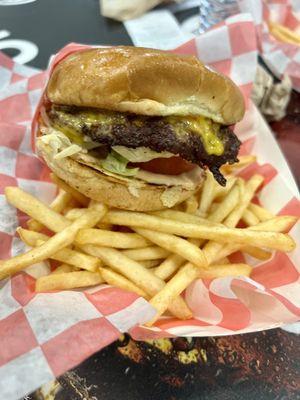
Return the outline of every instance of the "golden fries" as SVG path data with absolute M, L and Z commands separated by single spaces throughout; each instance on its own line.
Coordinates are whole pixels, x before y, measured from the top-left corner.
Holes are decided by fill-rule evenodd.
M 134 249 L 124 250 L 122 253 L 128 257 L 133 260 L 139 261 L 150 260 L 155 260 L 167 257 L 169 255 L 169 251 L 163 248 L 161 248 L 157 246 L 151 246 L 139 249 Z
M 202 191 L 200 195 L 200 201 L 199 205 L 198 212 L 200 216 L 206 216 L 208 210 L 213 200 L 215 193 L 216 183 L 213 176 L 211 172 L 207 172 L 206 179 L 203 186 Z
M 158 217 L 141 213 L 124 211 L 110 211 L 104 218 L 105 222 L 112 223 L 116 225 L 132 226 L 136 228 L 148 228 L 155 231 L 193 238 L 206 239 L 224 243 L 233 242 L 255 246 L 260 246 L 262 241 L 266 247 L 283 251 L 292 251 L 295 247 L 295 243 L 292 238 L 285 234 L 270 232 L 257 232 L 247 231 L 244 229 L 235 229 L 219 226 L 202 226 L 194 224 L 180 223 L 176 221 L 168 220 Z M 237 220 L 235 209 L 227 218 L 231 220 Z
M 130 280 L 108 268 L 100 268 L 100 272 L 105 282 L 106 282 L 110 285 L 118 287 L 124 290 L 125 290 L 137 293 L 138 295 L 143 297 L 147 299 L 149 298 L 148 294 L 143 290 L 133 283 Z
M 173 235 L 153 231 L 145 229 L 136 229 L 136 232 L 143 236 L 154 243 L 169 251 L 179 255 L 185 259 L 191 261 L 196 265 L 201 268 L 205 268 L 207 265 L 207 261 L 204 256 L 201 250 L 196 246 L 188 241 Z
M 66 212 L 65 217 L 69 220 L 73 221 L 80 217 L 84 212 L 84 209 L 82 208 L 72 208 Z
M 28 193 L 17 187 L 5 187 L 5 195 L 8 202 L 31 217 L 47 227 L 54 232 L 58 232 L 66 228 L 71 223 L 65 217 L 51 209 L 51 208 L 40 201 L 33 196 Z
M 46 235 L 39 232 L 29 230 L 18 227 L 17 229 L 17 233 L 18 233 L 22 241 L 27 245 L 31 247 L 36 247 L 37 245 L 37 241 L 40 240 L 47 241 L 49 238 L 50 237 Z
M 56 174 L 51 173 L 50 175 L 51 179 L 58 187 L 62 189 L 66 192 L 70 194 L 78 203 L 85 207 L 87 207 L 90 201 L 87 197 L 83 195 L 79 192 L 78 191 L 71 187 L 65 182 L 55 175 Z
M 293 225 L 297 222 L 298 218 L 293 216 L 279 216 L 267 221 L 261 223 L 255 226 L 247 228 L 247 230 L 259 231 L 282 232 L 288 231 Z M 218 260 L 220 258 L 226 257 L 231 254 L 239 250 L 243 247 L 238 244 L 230 243 L 225 246 L 221 249 L 219 249 L 218 256 L 219 257 L 214 260 Z M 215 254 L 211 255 L 215 257 Z
M 264 261 L 269 259 L 270 257 L 271 259 L 272 254 L 271 252 L 261 249 L 257 247 L 250 246 L 246 246 L 242 248 L 242 251 L 254 258 Z
M 158 311 L 156 317 L 149 323 L 150 325 L 165 311 L 168 304 L 175 298 L 192 282 L 199 276 L 199 269 L 192 263 L 188 262 L 175 274 L 171 280 L 167 282 L 163 289 L 156 295 L 152 298 L 150 302 Z M 256 191 L 262 182 L 262 177 L 258 175 L 254 175 L 247 183 L 245 190 L 242 190 L 243 196 L 236 208 L 227 216 L 224 222 L 226 226 L 232 227 L 236 226 L 250 202 Z M 223 258 L 232 253 L 232 252 L 225 254 L 220 253 L 224 245 L 213 240 L 210 241 L 204 246 L 203 251 L 206 258 L 210 264 L 219 259 Z M 265 240 L 266 238 L 265 234 L 272 234 L 272 232 L 262 232 Z M 250 232 L 250 229 L 244 229 L 244 233 Z M 264 242 L 262 236 L 260 239 L 260 245 Z M 222 229 L 219 227 L 211 227 L 211 229 Z M 274 241 L 276 241 L 278 237 L 273 237 Z M 256 232 L 251 232 L 257 235 L 259 230 Z M 234 243 L 237 240 L 229 240 Z M 226 246 L 237 246 L 230 244 Z M 238 231 L 236 228 L 234 232 Z
M 177 254 L 172 254 L 161 263 L 154 271 L 155 275 L 164 280 L 168 279 L 173 273 L 177 271 L 180 266 L 184 263 L 184 258 L 183 258 Z
M 91 245 L 83 245 L 82 249 L 87 253 L 100 258 L 104 263 L 123 275 L 151 296 L 160 291 L 164 286 L 164 281 L 155 276 L 154 274 L 140 264 L 125 255 L 121 252 L 111 248 L 103 248 Z M 192 316 L 191 312 L 182 298 L 177 298 L 169 304 L 169 309 L 171 313 L 181 319 L 187 319 Z
M 78 244 L 92 244 L 107 247 L 111 247 L 123 249 L 142 248 L 150 245 L 152 243 L 136 233 L 113 232 L 108 230 L 94 229 L 81 229 L 74 240 Z
M 95 257 L 81 253 L 81 252 L 66 247 L 56 252 L 48 257 L 51 259 L 65 263 L 75 267 L 93 272 L 97 270 L 102 264 L 100 260 Z M 18 228 L 17 231 L 20 237 L 28 246 L 35 247 L 41 245 L 49 239 L 49 237 L 43 234 L 20 228 Z
M 170 302 L 176 299 L 181 298 L 179 296 L 182 292 L 189 284 L 195 280 L 195 277 L 197 277 L 199 268 L 191 263 L 188 263 L 180 269 L 168 283 L 150 300 L 150 304 L 157 310 L 157 314 L 154 319 L 148 322 L 147 325 L 150 326 L 155 322 L 160 315 L 162 315 L 169 306 Z
M 223 221 L 228 214 L 236 207 L 240 199 L 240 186 L 236 185 L 228 192 L 228 193 L 221 203 L 219 203 L 215 210 L 208 215 L 208 218 L 210 221 L 219 222 Z
M 228 276 L 250 276 L 252 268 L 249 265 L 241 263 L 239 264 L 232 264 L 228 263 L 230 264 L 217 264 L 209 266 L 208 270 L 199 271 L 199 273 L 198 277 L 202 279 L 211 279 Z
M 248 207 L 249 211 L 251 211 L 261 222 L 266 221 L 275 217 L 273 214 L 264 208 L 260 206 L 253 203 L 250 203 Z
M 163 314 L 171 301 L 179 296 L 186 287 L 197 278 L 206 279 L 210 279 L 227 276 L 249 276 L 251 272 L 251 267 L 246 264 L 236 264 L 214 265 L 209 266 L 207 269 L 200 269 L 196 266 L 190 263 L 187 263 L 181 268 L 169 282 L 167 282 L 163 289 L 150 300 L 150 304 L 157 310 L 157 314 L 155 318 L 147 323 L 146 326 L 151 326 L 156 321 L 159 316 Z
M 62 264 L 56 268 L 51 274 L 53 275 L 54 274 L 58 274 L 71 272 L 75 272 L 72 266 L 67 264 Z
M 181 211 L 169 210 L 161 210 L 163 211 L 158 211 L 151 213 L 151 215 L 156 216 L 163 218 L 186 223 L 190 223 L 194 224 L 214 226 L 218 226 L 219 224 L 213 222 L 206 218 L 203 218 L 197 215 L 191 215 Z
M 228 258 L 229 257 L 225 257 L 221 259 L 216 262 L 215 262 L 210 265 L 219 265 L 230 264 L 230 262 Z
M 224 187 L 220 185 L 216 185 L 214 195 L 214 200 L 222 198 L 230 191 L 236 182 L 237 178 L 238 177 L 232 176 L 226 176 L 227 180 L 226 186 Z
M 91 286 L 98 285 L 104 282 L 101 276 L 100 272 L 96 272 L 76 271 L 77 272 L 72 272 L 55 274 L 51 274 L 37 279 L 35 288 L 36 292 L 45 292 L 49 291 L 67 289 L 71 289 Z
M 248 226 L 252 226 L 257 225 L 260 221 L 254 213 L 248 209 L 246 209 L 243 214 L 242 219 L 245 223 Z
M 71 201 L 72 200 L 72 196 L 68 193 L 64 192 L 63 190 L 59 190 L 58 194 L 57 195 L 50 205 L 50 208 L 58 213 L 62 212 Z M 38 232 L 42 230 L 44 226 L 39 222 L 33 219 L 31 219 L 27 221 L 27 225 L 30 230 L 36 231 Z
M 73 242 L 78 231 L 82 228 L 89 228 L 95 225 L 102 217 L 107 210 L 104 206 L 102 214 L 97 210 L 91 209 L 87 209 L 85 214 L 77 220 L 75 221 L 60 232 L 53 236 L 42 245 L 33 249 L 26 253 L 11 258 L 2 262 L 0 270 L 0 280 L 31 265 L 49 258 L 59 250 L 69 245 Z
M 162 263 L 162 259 L 157 259 L 153 260 L 143 260 L 139 262 L 145 267 L 148 268 L 152 268 L 156 267 Z
M 0 280 L 40 261 L 51 259 L 63 263 L 48 275 L 37 279 L 36 284 L 36 292 L 82 288 L 106 283 L 134 293 L 147 299 L 157 311 L 157 316 L 146 325 L 151 325 L 167 310 L 177 318 L 187 319 L 192 317 L 192 313 L 188 306 L 180 295 L 194 279 L 211 279 L 229 276 L 251 276 L 251 267 L 246 264 L 233 264 L 228 257 L 238 250 L 258 260 L 264 261 L 272 257 L 272 249 L 287 252 L 295 249 L 295 242 L 287 233 L 299 218 L 291 216 L 275 216 L 265 208 L 252 203 L 252 199 L 263 181 L 263 177 L 255 174 L 247 181 L 232 173 L 256 161 L 255 156 L 241 156 L 239 163 L 223 166 L 227 181 L 226 187 L 222 187 L 216 183 L 209 171 L 201 193 L 196 193 L 179 205 L 170 209 L 147 213 L 109 209 L 105 206 L 87 198 L 54 175 L 52 179 L 60 189 L 58 194 L 49 206 L 19 188 L 7 187 L 5 193 L 8 202 L 30 216 L 28 223 L 29 230 L 18 227 L 17 231 L 22 241 L 33 248 L 26 253 L 0 262 Z M 55 234 L 51 236 L 40 233 L 46 227 Z M 235 228 L 241 220 L 246 224 L 247 228 Z
M 198 209 L 198 201 L 195 194 L 193 195 L 185 201 L 185 212 L 186 212 L 190 214 L 195 214 Z

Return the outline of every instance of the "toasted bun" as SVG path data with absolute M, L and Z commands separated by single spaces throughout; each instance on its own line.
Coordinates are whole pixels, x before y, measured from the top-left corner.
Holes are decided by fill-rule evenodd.
M 157 50 L 133 47 L 113 47 L 111 48 L 98 48 L 76 52 L 63 59 L 55 68 L 47 86 L 47 95 L 50 101 L 58 104 L 100 108 L 146 115 L 166 116 L 171 115 L 202 115 L 222 124 L 229 125 L 241 120 L 244 114 L 244 104 L 243 97 L 237 86 L 230 79 L 207 68 L 194 56 L 178 55 Z
M 52 149 L 41 141 L 37 141 L 37 151 L 42 156 L 49 167 L 55 174 L 69 185 L 91 199 L 102 202 L 112 207 L 135 211 L 155 211 L 167 208 L 166 202 L 162 200 L 163 198 L 172 202 L 171 206 L 181 203 L 201 188 L 201 184 L 194 190 L 187 190 L 176 186 L 175 192 L 165 186 L 159 186 L 148 184 L 138 189 L 138 197 L 134 196 L 129 190 L 128 184 L 124 181 L 120 181 L 112 177 L 105 175 L 100 172 L 78 162 L 68 157 L 58 160 L 54 159 Z

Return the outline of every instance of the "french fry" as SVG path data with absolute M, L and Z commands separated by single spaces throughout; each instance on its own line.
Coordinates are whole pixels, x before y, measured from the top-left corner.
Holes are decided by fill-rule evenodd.
M 150 241 L 135 233 L 131 233 L 115 232 L 107 230 L 93 229 L 81 229 L 78 233 L 74 241 L 79 244 L 92 244 L 107 247 L 113 247 L 122 249 L 141 248 L 151 245 Z
M 73 221 L 79 218 L 84 212 L 84 208 L 72 208 L 66 212 L 65 217 L 69 220 Z
M 300 36 L 288 28 L 278 23 L 277 23 L 270 21 L 268 23 L 271 34 L 277 39 L 281 41 L 297 45 L 300 45 Z
M 148 294 L 143 290 L 129 280 L 123 276 L 110 269 L 106 268 L 100 268 L 100 272 L 105 282 L 106 282 L 110 285 L 118 287 L 124 290 L 133 292 L 145 298 L 149 298 Z
M 245 155 L 243 156 L 239 156 L 239 162 L 231 164 L 227 164 L 223 165 L 221 169 L 223 173 L 231 173 L 238 169 L 244 168 L 245 167 L 255 162 L 257 158 L 253 155 Z
M 256 216 L 261 222 L 266 221 L 275 217 L 271 212 L 264 208 L 260 206 L 253 203 L 250 203 L 248 207 L 249 211 L 256 215 Z
M 177 237 L 177 236 L 159 232 L 152 231 L 147 229 L 136 229 L 136 232 L 150 241 L 154 243 L 172 253 L 172 252 L 179 255 L 185 259 L 192 262 L 196 265 L 201 268 L 205 268 L 207 265 L 207 261 L 204 256 L 202 252 L 198 247 L 184 239 Z
M 87 253 L 99 258 L 107 265 L 117 272 L 123 275 L 151 296 L 152 296 L 161 290 L 165 285 L 164 281 L 160 279 L 140 264 L 126 256 L 120 251 L 110 248 L 105 248 L 92 245 L 82 245 L 81 248 Z M 174 299 L 169 306 L 171 313 L 180 319 L 186 319 L 191 318 L 192 314 L 182 298 L 180 297 Z
M 162 279 L 162 280 L 166 280 L 171 276 L 181 267 L 185 260 L 180 256 L 177 254 L 172 254 L 164 260 L 154 271 L 155 275 Z
M 209 214 L 213 213 L 218 208 L 220 203 L 216 202 L 215 202 L 213 203 L 212 203 L 210 208 L 209 210 Z
M 47 227 L 54 232 L 58 232 L 68 227 L 71 223 L 65 217 L 58 213 L 53 210 L 48 206 L 28 193 L 17 187 L 5 187 L 5 195 L 8 202 L 31 217 Z
M 37 279 L 35 288 L 36 292 L 46 292 L 55 290 L 70 289 L 80 288 L 85 287 L 98 285 L 104 282 L 100 272 L 75 271 L 77 272 L 73 272 L 54 274 L 49 274 L 51 275 L 41 277 Z
M 247 226 L 252 226 L 257 225 L 260 221 L 254 213 L 248 209 L 246 209 L 243 214 L 242 219 Z
M 185 201 L 185 212 L 186 212 L 190 214 L 195 214 L 198 209 L 198 201 L 196 195 L 194 194 L 186 200 Z
M 168 220 L 168 219 L 185 223 L 197 224 L 201 225 L 216 226 L 221 225 L 211 221 L 206 218 L 203 218 L 197 215 L 192 215 L 181 211 L 169 210 L 171 209 L 167 210 L 157 211 L 151 213 L 151 215 L 166 219 Z
M 160 315 L 162 315 L 169 306 L 170 302 L 174 300 L 174 299 L 178 299 L 183 290 L 182 288 L 186 288 L 192 281 L 194 281 L 198 274 L 199 268 L 191 263 L 188 263 L 183 266 L 165 286 L 150 300 L 150 304 L 157 310 L 156 316 L 150 321 L 145 325 L 150 326 L 157 320 Z
M 279 216 L 267 221 L 261 223 L 255 226 L 247 228 L 246 230 L 259 231 L 282 232 L 288 231 L 297 221 L 299 217 L 289 216 Z M 221 249 L 218 249 L 217 255 L 214 253 L 215 261 L 219 259 L 227 256 L 239 250 L 243 247 L 238 244 L 234 243 L 229 243 Z M 263 246 L 263 243 L 260 244 Z M 205 256 L 209 257 L 208 255 Z
M 150 269 L 156 267 L 162 263 L 162 259 L 157 259 L 153 260 L 147 260 L 139 261 L 144 267 Z
M 285 215 L 283 216 L 276 216 L 272 218 L 258 224 L 258 225 L 247 228 L 247 230 L 256 231 L 261 231 L 282 232 L 288 232 L 296 223 L 299 219 L 299 217 L 293 216 Z
M 53 275 L 54 274 L 59 274 L 63 273 L 74 272 L 73 267 L 71 265 L 67 264 L 63 264 L 59 265 L 51 274 Z
M 199 271 L 198 277 L 202 279 L 211 279 L 228 276 L 250 276 L 252 269 L 249 265 L 241 263 L 236 264 L 232 264 L 231 263 L 227 264 L 217 264 L 209 266 L 208 270 L 203 270 Z
M 219 262 L 214 262 L 210 265 L 219 265 L 219 264 L 221 265 L 230 264 L 230 260 L 226 257 L 223 258 L 219 260 L 217 261 Z
M 89 199 L 85 196 L 79 192 L 75 189 L 71 187 L 65 182 L 55 175 L 56 174 L 51 173 L 50 175 L 51 179 L 58 187 L 62 189 L 66 192 L 70 194 L 78 203 L 85 207 L 87 207 L 89 205 L 90 199 Z
M 84 209 L 82 208 L 75 208 L 68 210 L 65 215 L 65 216 L 68 220 L 73 221 L 77 219 L 84 213 Z M 96 225 L 99 229 L 108 230 L 112 229 L 113 225 L 111 224 L 106 224 L 101 221 Z
M 19 227 L 16 230 L 19 235 L 21 240 L 27 245 L 31 247 L 36 247 L 37 245 L 37 241 L 40 240 L 47 241 L 50 237 L 46 235 L 39 232 L 29 230 Z
M 263 249 L 257 247 L 249 246 L 245 246 L 247 247 L 243 247 L 241 250 L 251 256 L 257 259 L 265 261 L 272 257 L 272 253 Z
M 236 207 L 240 199 L 240 186 L 236 185 L 231 189 L 221 203 L 219 203 L 215 210 L 208 215 L 208 218 L 210 221 L 219 222 L 223 221 L 228 214 Z
M 72 196 L 64 191 L 60 189 L 57 195 L 50 205 L 50 208 L 58 213 L 61 213 L 70 202 L 72 198 Z M 28 226 L 30 230 L 37 231 L 37 232 L 41 231 L 44 227 L 41 223 L 33 219 L 31 219 L 27 221 L 27 226 Z
M 49 258 L 63 248 L 68 246 L 73 242 L 78 231 L 83 228 L 91 228 L 102 218 L 106 211 L 106 209 L 103 205 L 102 209 L 102 213 L 96 209 L 87 209 L 85 214 L 77 220 L 72 223 L 60 232 L 53 236 L 42 245 L 31 250 L 24 254 L 13 257 L 7 260 L 2 261 L 0 267 L 0 279 L 3 279 L 31 265 Z
M 200 195 L 200 201 L 198 211 L 199 215 L 204 216 L 206 216 L 208 210 L 214 198 L 216 185 L 215 180 L 211 172 L 207 172 L 206 177 L 206 179 L 203 185 L 202 191 Z
M 246 184 L 244 191 L 243 197 L 238 207 L 236 207 L 226 219 L 225 224 L 226 226 L 231 227 L 235 227 L 238 223 L 253 197 L 255 193 L 260 186 L 263 182 L 264 178 L 260 175 L 253 175 Z
M 81 253 L 81 252 L 67 248 L 63 248 L 50 256 L 51 259 L 72 265 L 74 267 L 87 270 L 93 272 L 97 270 L 97 268 L 101 266 L 101 261 L 95 257 Z M 28 246 L 35 247 L 41 245 L 46 242 L 49 238 L 48 236 L 40 233 L 28 230 L 21 228 L 17 228 L 17 231 L 22 241 L 26 243 Z
M 214 196 L 214 200 L 221 198 L 222 198 L 227 195 L 227 194 L 232 188 L 236 182 L 237 178 L 238 177 L 232 176 L 226 176 L 227 182 L 225 187 L 222 186 L 217 184 L 215 188 Z
M 73 265 L 75 267 L 92 272 L 94 272 L 103 264 L 100 260 L 95 257 L 88 255 L 74 249 L 64 248 L 53 254 L 50 258 L 54 260 Z
M 295 247 L 295 241 L 289 236 L 284 234 L 271 232 L 254 232 L 245 229 L 229 228 L 225 226 L 211 226 L 182 223 L 172 220 L 168 220 L 158 217 L 137 212 L 119 211 L 110 211 L 104 218 L 105 222 L 111 223 L 117 225 L 123 225 L 136 228 L 145 228 L 160 232 L 192 238 L 206 239 L 224 243 L 233 242 L 259 247 L 263 242 L 266 247 L 283 251 L 292 251 Z M 240 216 L 236 214 L 236 209 L 227 217 L 226 221 L 239 221 Z M 243 205 L 239 205 L 239 210 Z
M 122 253 L 131 259 L 136 261 L 153 260 L 159 259 L 167 257 L 170 253 L 168 250 L 161 248 L 157 246 L 150 246 L 143 248 L 126 250 L 122 251 Z

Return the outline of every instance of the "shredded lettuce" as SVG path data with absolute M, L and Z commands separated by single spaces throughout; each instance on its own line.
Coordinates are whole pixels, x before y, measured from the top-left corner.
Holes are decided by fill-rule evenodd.
M 63 150 L 57 153 L 54 157 L 54 159 L 60 159 L 68 157 L 78 153 L 83 149 L 79 146 L 75 144 L 74 144 L 67 147 Z
M 125 158 L 119 154 L 112 150 L 108 155 L 101 163 L 102 168 L 103 168 L 108 171 L 119 175 L 131 177 L 136 175 L 139 170 L 139 168 L 128 168 L 127 165 L 129 161 Z
M 86 153 L 87 151 L 92 150 L 103 145 L 93 141 L 91 139 L 84 136 L 83 137 L 79 145 L 78 140 L 75 145 L 72 139 L 64 133 L 56 129 L 48 127 L 49 128 L 43 128 L 41 139 L 44 143 L 50 145 L 54 153 L 54 158 L 60 159 L 82 152 Z
M 158 158 L 169 158 L 174 156 L 175 155 L 169 152 L 157 152 L 150 149 L 146 147 L 130 148 L 123 146 L 114 146 L 113 149 L 116 152 L 126 159 L 131 162 L 145 162 Z

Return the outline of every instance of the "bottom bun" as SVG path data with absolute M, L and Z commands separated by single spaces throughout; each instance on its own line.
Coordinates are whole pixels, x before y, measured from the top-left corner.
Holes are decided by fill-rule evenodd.
M 130 185 L 126 182 L 104 174 L 92 168 L 77 162 L 69 157 L 61 159 L 54 159 L 51 147 L 37 140 L 37 150 L 52 171 L 69 185 L 91 199 L 101 202 L 112 207 L 128 210 L 137 211 L 153 211 L 160 210 L 172 207 L 184 201 L 201 188 L 202 182 L 193 190 L 188 190 L 178 186 L 166 187 L 168 186 L 159 186 L 145 183 L 143 186 L 138 188 L 136 192 L 130 189 Z

